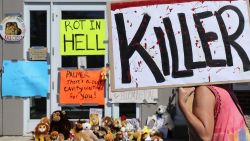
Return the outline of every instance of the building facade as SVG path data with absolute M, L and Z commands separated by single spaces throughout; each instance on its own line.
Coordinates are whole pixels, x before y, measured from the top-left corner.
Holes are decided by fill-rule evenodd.
M 91 108 L 97 108 L 102 109 L 105 116 L 110 116 L 117 118 L 125 114 L 129 118 L 139 118 L 144 125 L 147 117 L 155 113 L 158 105 L 168 105 L 170 97 L 174 96 L 173 88 L 167 88 L 159 89 L 157 93 L 158 94 L 157 103 L 152 104 L 148 103 L 112 103 L 109 99 L 110 87 L 109 82 L 105 84 L 105 105 L 87 105 L 83 106 L 79 105 L 60 105 L 58 101 L 59 90 L 58 71 L 61 69 L 77 68 L 82 67 L 91 69 L 96 68 L 100 68 L 109 63 L 108 48 L 108 39 L 106 42 L 106 55 L 86 56 L 60 56 L 60 41 L 59 37 L 60 29 L 60 20 L 65 19 L 108 19 L 107 14 L 107 7 L 110 0 L 0 0 L 0 18 L 1 22 L 5 17 L 12 15 L 20 15 L 24 20 L 26 32 L 25 31 L 25 36 L 22 40 L 15 42 L 11 42 L 0 39 L 0 68 L 3 64 L 3 60 L 28 60 L 28 53 L 30 48 L 35 47 L 42 47 L 47 49 L 47 61 L 49 65 L 49 88 L 47 97 L 29 97 L 25 98 L 15 97 L 1 97 L 0 102 L 0 135 L 29 135 L 41 117 L 48 116 L 55 110 L 63 110 L 67 112 L 71 120 L 74 120 L 80 118 L 88 118 L 89 110 Z M 244 84 L 244 87 L 236 86 L 237 93 L 246 93 L 250 88 L 249 84 Z M 182 125 L 186 123 L 181 119 L 175 123 Z M 107 31 L 106 35 L 108 38 L 109 34 Z M 247 94 L 242 94 L 244 98 Z M 4 67 L 1 72 L 4 73 Z M 245 111 L 250 110 L 247 107 Z M 107 23 L 106 28 L 109 28 Z
M 103 56 L 84 56 L 80 58 L 76 56 L 62 57 L 59 54 L 59 46 L 60 42 L 59 35 L 60 30 L 59 27 L 61 19 L 75 19 L 88 18 L 107 19 L 107 5 L 109 1 L 99 0 L 93 1 L 89 0 L 76 0 L 72 1 L 60 0 L 11 0 L 13 1 L 4 0 L 0 1 L 0 17 L 1 21 L 6 17 L 12 15 L 19 15 L 24 18 L 25 28 L 25 36 L 21 41 L 13 42 L 6 41 L 3 39 L 0 40 L 1 52 L 0 62 L 1 67 L 3 60 L 27 60 L 29 48 L 40 46 L 47 48 L 48 54 L 48 59 L 46 60 L 50 66 L 49 75 L 49 88 L 47 97 L 30 97 L 26 98 L 14 97 L 2 97 L 0 100 L 0 135 L 29 135 L 39 121 L 40 118 L 44 116 L 50 116 L 51 113 L 56 110 L 65 110 L 71 117 L 69 119 L 88 118 L 89 108 L 98 108 L 103 109 L 103 114 L 106 116 L 110 116 L 117 118 L 126 113 L 128 118 L 139 118 L 144 123 L 145 123 L 147 116 L 154 114 L 158 104 L 167 105 L 170 96 L 172 96 L 172 89 L 164 89 L 158 90 L 158 102 L 153 104 L 144 103 L 111 103 L 108 99 L 109 91 L 109 87 L 106 83 L 105 96 L 105 105 L 89 105 L 85 106 L 75 105 L 63 106 L 58 103 L 58 96 L 59 92 L 58 88 L 58 71 L 62 68 L 78 68 L 80 65 L 89 68 L 100 68 L 107 64 L 108 64 L 108 52 Z M 106 45 L 108 46 L 108 40 Z

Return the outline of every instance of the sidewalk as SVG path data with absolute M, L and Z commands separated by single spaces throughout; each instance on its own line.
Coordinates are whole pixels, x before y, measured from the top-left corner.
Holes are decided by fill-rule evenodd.
M 1 138 L 0 136 L 0 141 L 35 141 L 33 140 L 32 140 L 30 136 L 24 136 L 26 137 L 22 136 L 2 136 Z M 178 140 L 169 139 L 169 140 L 166 141 L 184 141 L 182 140 Z M 101 141 L 103 141 L 102 139 Z
M 21 136 L 2 136 L 1 138 L 0 136 L 0 141 L 32 141 L 31 136 L 25 136 L 27 137 Z

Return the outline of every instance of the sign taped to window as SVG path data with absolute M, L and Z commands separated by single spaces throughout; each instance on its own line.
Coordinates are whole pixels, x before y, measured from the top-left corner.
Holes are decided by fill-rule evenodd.
M 80 104 L 78 105 L 85 104 L 91 104 L 104 105 L 104 82 L 101 78 L 101 70 L 60 70 L 60 90 L 59 103 L 63 105 L 69 105 Z
M 106 36 L 106 23 L 105 19 L 77 19 L 73 20 L 72 19 L 68 20 L 61 20 L 60 23 L 60 53 L 65 56 L 68 55 L 103 55 L 106 53 L 105 50 L 105 45 L 104 41 L 106 40 L 105 34 Z

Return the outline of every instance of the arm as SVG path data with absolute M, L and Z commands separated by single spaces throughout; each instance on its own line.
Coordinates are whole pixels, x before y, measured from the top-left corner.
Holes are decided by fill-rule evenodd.
M 180 108 L 190 127 L 202 140 L 207 141 L 211 141 L 212 137 L 213 137 L 214 123 L 214 114 L 215 98 L 212 92 L 205 86 L 200 86 L 195 89 L 195 91 L 193 103 L 193 112 L 192 112 L 187 108 L 186 101 L 190 92 L 194 91 L 194 88 L 179 88 L 179 98 L 178 100 Z

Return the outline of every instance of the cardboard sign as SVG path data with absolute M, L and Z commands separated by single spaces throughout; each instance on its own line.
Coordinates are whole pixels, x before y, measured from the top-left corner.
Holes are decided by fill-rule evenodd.
M 36 96 L 40 97 L 47 97 L 48 91 L 49 81 L 48 66 L 47 62 L 43 61 L 18 61 L 4 60 L 3 63 L 4 72 L 2 76 L 2 96 L 7 96 L 28 97 Z
M 105 46 L 104 42 L 106 33 L 106 24 L 104 19 L 78 19 L 74 20 L 61 20 L 60 23 L 60 49 L 61 55 L 104 55 L 105 53 Z
M 127 90 L 166 87 L 196 85 L 204 84 L 238 82 L 250 82 L 250 50 L 249 46 L 250 42 L 250 30 L 247 1 L 240 0 L 230 1 L 205 1 L 179 0 L 175 1 L 155 0 L 146 0 L 144 1 L 122 2 L 111 3 L 110 8 L 111 26 L 112 34 L 109 39 L 112 41 L 111 52 L 111 84 L 112 90 L 118 91 Z
M 109 92 L 109 98 L 112 100 L 109 102 L 114 103 L 157 103 L 158 101 L 158 91 L 157 89 L 153 89 L 151 90 L 137 90 L 133 91 L 117 92 Z
M 2 22 L 1 21 L 0 28 L 0 33 L 4 40 L 9 41 L 17 41 L 21 40 L 24 36 L 25 31 L 25 27 L 24 22 L 22 17 L 18 16 L 7 16 L 7 18 L 6 16 Z
M 103 105 L 104 103 L 104 81 L 100 79 L 101 75 L 100 77 L 101 70 L 60 70 L 60 104 L 94 104 Z

